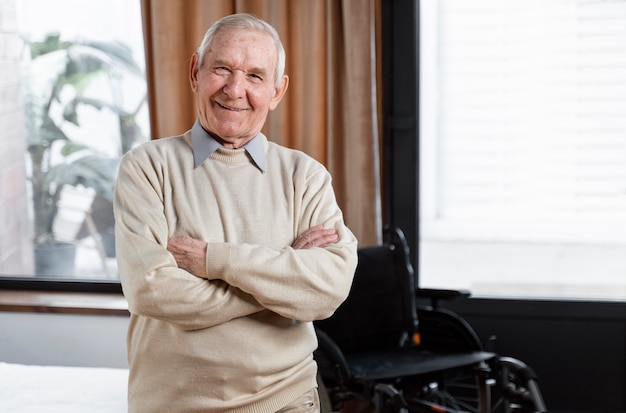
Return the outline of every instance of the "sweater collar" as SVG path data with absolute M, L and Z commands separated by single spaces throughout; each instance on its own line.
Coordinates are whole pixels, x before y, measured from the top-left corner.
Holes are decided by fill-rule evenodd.
M 194 167 L 197 168 L 199 166 L 219 148 L 223 146 L 211 136 L 201 125 L 199 119 L 197 119 L 191 130 L 191 139 L 194 158 Z M 260 133 L 243 146 L 255 165 L 263 172 L 265 172 L 265 150 L 263 142 L 266 140 L 264 134 Z

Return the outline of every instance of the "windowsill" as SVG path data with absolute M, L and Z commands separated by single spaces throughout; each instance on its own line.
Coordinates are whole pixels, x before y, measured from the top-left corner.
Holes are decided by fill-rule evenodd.
M 129 316 L 127 301 L 121 293 L 68 292 L 58 291 L 0 290 L 0 312 L 56 313 L 67 314 L 97 315 L 110 316 Z

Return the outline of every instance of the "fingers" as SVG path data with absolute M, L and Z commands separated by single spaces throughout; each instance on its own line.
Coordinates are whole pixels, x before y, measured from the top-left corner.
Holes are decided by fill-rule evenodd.
M 325 247 L 337 241 L 339 237 L 337 231 L 333 229 L 324 229 L 322 225 L 319 225 L 311 228 L 303 233 L 296 239 L 292 245 L 293 249 L 306 249 L 316 247 Z
M 195 255 L 202 254 L 206 249 L 206 242 L 187 236 L 179 236 L 169 239 L 168 242 L 167 249 L 173 253 L 184 253 L 197 254 Z
M 206 242 L 187 236 L 179 236 L 168 240 L 167 250 L 173 255 L 179 268 L 184 269 L 197 276 L 203 278 L 207 278 L 205 261 L 206 263 L 207 246 Z
M 184 246 L 189 244 L 191 241 L 189 237 L 187 236 L 177 236 L 179 237 L 170 238 L 168 241 L 167 247 L 168 251 L 172 252 L 173 253 L 177 252 L 181 252 L 184 250 Z

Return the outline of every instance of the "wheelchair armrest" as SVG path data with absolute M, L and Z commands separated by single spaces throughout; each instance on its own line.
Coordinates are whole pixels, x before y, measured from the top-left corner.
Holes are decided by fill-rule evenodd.
M 439 300 L 443 300 L 450 301 L 459 298 L 467 298 L 471 296 L 471 292 L 468 290 L 457 290 L 441 289 L 421 288 L 417 288 L 416 291 L 416 298 L 425 298 L 430 300 L 433 308 L 437 308 Z

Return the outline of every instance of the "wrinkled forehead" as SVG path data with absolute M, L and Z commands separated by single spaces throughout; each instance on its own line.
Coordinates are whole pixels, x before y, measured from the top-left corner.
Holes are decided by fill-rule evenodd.
M 223 59 L 227 57 L 253 59 L 258 64 L 263 62 L 274 71 L 277 63 L 278 51 L 277 46 L 272 36 L 263 31 L 251 29 L 244 29 L 230 28 L 217 32 L 209 45 L 207 52 L 211 59 Z

